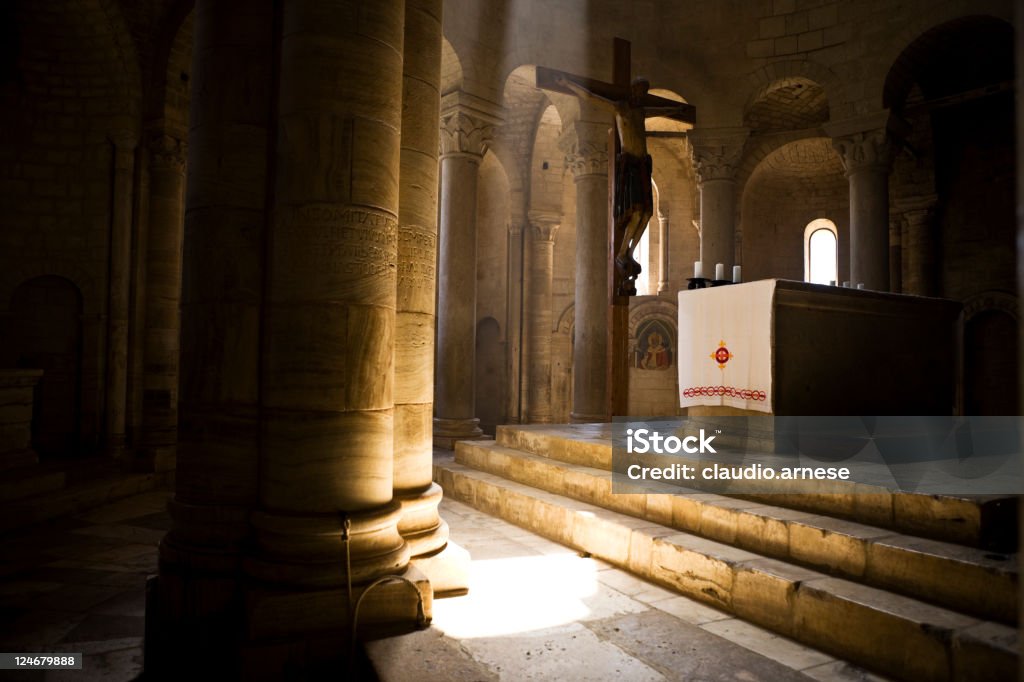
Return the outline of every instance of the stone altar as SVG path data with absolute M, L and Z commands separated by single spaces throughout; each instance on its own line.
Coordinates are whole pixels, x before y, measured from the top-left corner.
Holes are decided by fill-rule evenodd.
M 765 280 L 737 285 L 679 292 L 679 341 L 680 403 L 692 416 L 736 414 L 814 415 L 949 415 L 960 409 L 958 391 L 961 304 L 952 301 L 782 280 Z M 761 358 L 750 369 L 751 355 Z

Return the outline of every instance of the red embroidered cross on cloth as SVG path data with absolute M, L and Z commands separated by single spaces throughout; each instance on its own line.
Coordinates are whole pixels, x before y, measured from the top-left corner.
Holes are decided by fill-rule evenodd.
M 776 280 L 762 280 L 740 284 L 679 292 L 678 318 L 678 370 L 681 407 L 702 406 L 727 406 L 768 413 L 772 413 L 772 315 Z

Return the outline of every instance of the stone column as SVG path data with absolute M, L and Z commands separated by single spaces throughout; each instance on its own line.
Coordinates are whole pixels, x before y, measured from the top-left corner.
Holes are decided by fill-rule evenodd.
M 146 667 L 169 677 L 172 670 L 196 670 L 180 652 L 192 651 L 198 660 L 234 666 L 241 596 L 241 554 L 250 532 L 248 518 L 257 498 L 259 439 L 259 392 L 264 238 L 267 219 L 267 179 L 274 70 L 274 15 L 272 3 L 241 0 L 198 2 L 195 9 L 193 60 L 181 292 L 179 433 L 174 497 L 168 505 L 174 524 L 160 544 L 159 576 L 148 592 L 146 614 Z M 159 194 L 166 209 L 175 185 L 172 153 L 163 172 L 164 189 Z M 154 216 L 155 224 L 171 230 L 173 220 Z M 163 243 L 172 243 L 165 230 Z
M 576 189 L 576 261 L 574 354 L 573 361 L 573 402 L 571 416 L 573 422 L 583 423 L 609 421 L 607 376 L 609 287 L 608 272 L 611 255 L 609 237 L 608 137 L 609 123 L 577 121 L 561 145 L 567 152 L 566 164 L 573 173 Z
M 158 472 L 172 467 L 177 439 L 180 338 L 179 308 L 181 295 L 185 149 L 186 143 L 174 136 L 158 132 L 149 141 L 150 152 L 148 209 L 149 213 L 145 255 L 146 265 L 146 300 L 144 313 L 142 431 L 141 443 L 148 461 Z
M 868 290 L 889 291 L 889 205 L 888 182 L 894 151 L 890 129 L 892 119 L 887 111 L 870 116 L 827 124 L 826 131 L 833 139 L 833 145 L 843 161 L 849 185 L 850 221 L 850 280 L 853 287 L 862 282 Z
M 133 132 L 120 131 L 111 135 L 114 156 L 112 211 L 109 262 L 108 325 L 106 361 L 105 444 L 108 454 L 120 458 L 124 453 L 126 428 L 131 266 L 131 248 L 134 160 L 138 138 Z
M 889 222 L 889 281 L 892 292 L 899 293 L 903 291 L 902 265 L 903 258 L 902 251 L 902 219 L 898 216 L 890 215 Z
M 404 49 L 402 130 L 400 164 L 397 260 L 398 267 L 395 353 L 394 495 L 403 506 L 399 529 L 414 556 L 425 555 L 446 546 L 448 528 L 436 511 L 443 491 L 432 479 L 432 438 L 437 230 L 437 206 L 441 44 L 441 0 L 407 0 Z
M 394 356 L 404 0 L 295 0 L 285 2 L 281 31 L 274 206 L 267 245 L 262 358 L 259 508 L 250 517 L 255 533 L 253 557 L 246 564 L 247 574 L 268 587 L 252 592 L 249 616 L 257 636 L 274 636 L 299 589 L 342 590 L 333 618 L 342 613 L 345 583 L 363 584 L 406 569 L 410 551 L 398 531 L 400 505 L 393 500 Z M 293 614 L 285 629 L 288 636 L 325 629 L 325 614 Z
M 530 309 L 529 313 L 530 363 L 528 413 L 530 423 L 550 423 L 552 419 L 551 388 L 552 300 L 553 261 L 555 237 L 561 218 L 555 215 L 530 212 L 531 239 Z
M 938 247 L 934 232 L 934 219 L 933 208 L 937 197 L 933 195 L 899 201 L 898 206 L 903 213 L 902 258 L 903 265 L 902 288 L 903 293 L 924 296 L 934 296 L 938 294 L 937 279 Z
M 735 171 L 740 161 L 749 130 L 745 128 L 720 128 L 716 129 L 696 129 L 688 133 L 700 197 L 700 257 L 704 264 L 706 277 L 713 277 L 715 264 L 724 263 L 727 274 L 731 278 L 731 268 L 735 263 L 736 241 L 736 216 Z
M 476 255 L 476 219 L 478 174 L 480 162 L 493 132 L 496 117 L 481 109 L 457 100 L 469 98 L 462 93 L 452 93 L 442 105 L 440 151 L 440 227 L 436 375 L 433 438 L 435 445 L 451 449 L 457 440 L 478 438 L 482 435 L 475 409 Z
M 511 378 L 507 397 L 506 410 L 510 423 L 523 423 L 526 419 L 523 409 L 522 391 L 525 383 L 522 379 L 523 363 L 522 351 L 524 342 L 522 325 L 524 314 L 523 300 L 524 292 L 524 241 L 525 237 L 523 227 L 524 219 L 514 216 L 508 224 L 507 242 L 508 304 L 505 328 L 508 345 L 508 353 L 507 376 Z
M 657 290 L 658 295 L 669 291 L 669 276 L 668 272 L 669 262 L 669 221 L 668 214 L 660 210 L 657 216 L 659 228 L 659 278 Z

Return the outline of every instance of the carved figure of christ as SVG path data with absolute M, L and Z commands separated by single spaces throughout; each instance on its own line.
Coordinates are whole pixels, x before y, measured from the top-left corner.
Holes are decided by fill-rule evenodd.
M 537 87 L 573 95 L 614 113 L 620 150 L 616 155 L 613 179 L 613 220 L 616 280 L 615 293 L 620 296 L 636 295 L 635 281 L 642 269 L 632 255 L 653 213 L 653 197 L 651 187 L 652 162 L 647 150 L 645 118 L 662 116 L 692 124 L 695 120 L 695 107 L 649 94 L 649 82 L 639 77 L 627 85 L 629 70 L 629 46 L 627 41 L 615 39 L 615 65 L 616 81 L 610 84 L 541 67 L 537 67 Z

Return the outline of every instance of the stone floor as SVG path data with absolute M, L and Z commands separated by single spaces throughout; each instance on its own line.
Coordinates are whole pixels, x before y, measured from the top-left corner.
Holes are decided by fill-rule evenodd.
M 472 553 L 470 594 L 435 601 L 433 626 L 413 635 L 371 643 L 369 650 L 383 682 L 485 680 L 772 680 L 877 680 L 863 671 L 680 596 L 459 503 L 445 499 L 441 509 L 451 528 L 451 538 Z M 168 493 L 150 491 L 78 515 L 0 536 L 0 652 L 76 651 L 85 654 L 83 670 L 42 672 L 0 672 L 0 680 L 132 680 L 141 673 L 145 578 L 156 571 L 156 546 L 170 522 L 165 509 Z
M 25 680 L 111 681 L 132 680 L 141 672 L 146 577 L 156 572 L 158 542 L 171 523 L 166 511 L 167 492 L 149 492 L 126 498 L 83 513 L 0 536 L 0 650 L 7 652 L 83 652 L 83 669 L 59 671 L 0 671 L 0 679 Z
M 432 627 L 416 634 L 370 643 L 367 650 L 383 682 L 447 682 L 497 680 L 627 681 L 668 680 L 702 681 L 881 680 L 877 676 L 633 576 L 602 561 L 588 557 L 463 504 L 445 498 L 441 510 L 451 529 L 451 538 L 470 552 L 472 558 L 469 595 L 435 601 Z

